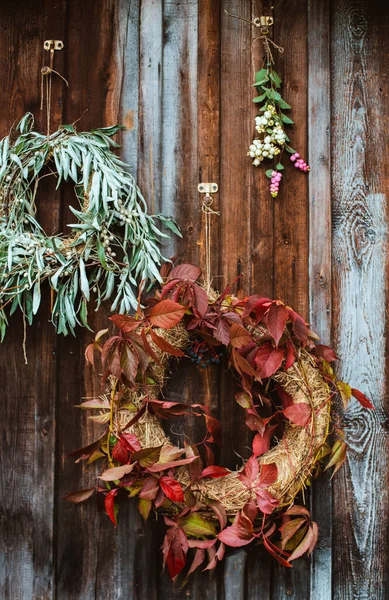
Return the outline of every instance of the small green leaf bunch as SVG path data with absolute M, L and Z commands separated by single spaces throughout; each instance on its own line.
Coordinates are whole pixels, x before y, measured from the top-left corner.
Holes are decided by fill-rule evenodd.
M 146 203 L 127 166 L 111 149 L 119 146 L 110 138 L 122 128 L 115 126 L 78 133 L 72 125 L 64 125 L 49 136 L 33 131 L 33 116 L 28 112 L 18 126 L 19 135 L 13 143 L 8 135 L 0 141 L 0 335 L 3 340 L 8 323 L 8 316 L 20 308 L 30 325 L 41 304 L 41 285 L 46 280 L 52 289 L 52 321 L 60 334 L 74 333 L 76 325 L 87 326 L 87 305 L 93 292 L 97 311 L 102 301 L 113 298 L 111 309 L 125 312 L 138 306 L 133 287 L 141 281 L 161 280 L 158 267 L 165 261 L 159 249 L 160 241 L 170 237 L 156 226 L 157 219 L 175 233 L 180 235 L 173 221 L 162 216 L 148 215 Z M 56 177 L 58 189 L 62 181 L 73 182 L 79 208 L 69 207 L 77 220 L 69 225 L 70 235 L 47 235 L 37 219 L 37 205 L 41 200 L 39 196 L 39 180 L 48 175 Z
M 266 159 L 274 160 L 274 168 L 266 171 L 266 175 L 271 179 L 270 192 L 274 199 L 278 194 L 279 186 L 284 168 L 281 162 L 284 150 L 291 154 L 290 158 L 296 167 L 305 172 L 309 171 L 309 167 L 296 151 L 289 144 L 289 138 L 285 131 L 285 125 L 293 125 L 292 119 L 285 114 L 284 110 L 290 110 L 291 106 L 281 97 L 279 90 L 282 85 L 282 80 L 273 68 L 271 60 L 266 66 L 256 73 L 254 86 L 259 95 L 253 99 L 254 103 L 260 104 L 259 113 L 255 118 L 255 128 L 259 135 L 252 141 L 247 154 L 253 159 L 252 164 L 257 167 Z

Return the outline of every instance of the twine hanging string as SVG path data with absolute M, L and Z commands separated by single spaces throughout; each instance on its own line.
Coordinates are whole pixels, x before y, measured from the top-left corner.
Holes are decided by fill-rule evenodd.
M 212 196 L 207 193 L 204 196 L 202 206 L 202 210 L 204 214 L 205 222 L 205 246 L 206 256 L 205 279 L 205 285 L 208 296 L 210 293 L 212 288 L 211 287 L 212 280 L 211 275 L 211 246 L 212 242 L 211 237 L 211 219 L 212 215 L 216 215 L 220 216 L 220 212 L 216 211 L 212 208 L 213 200 Z
M 52 74 L 55 74 L 61 78 L 68 87 L 68 82 L 60 73 L 53 69 L 54 59 L 54 49 L 50 49 L 50 66 L 43 66 L 41 70 L 41 101 L 40 108 L 42 112 L 44 105 L 44 99 L 46 96 L 46 129 L 47 137 L 51 136 L 50 135 L 51 108 L 52 86 Z
M 270 31 L 268 26 L 271 26 L 273 22 L 272 18 L 266 17 L 258 17 L 252 20 L 233 14 L 226 10 L 225 9 L 225 13 L 232 17 L 247 23 L 255 27 L 260 31 L 260 35 L 253 39 L 253 43 L 259 39 L 262 41 L 266 55 L 266 60 L 267 64 L 274 64 L 274 60 L 271 48 L 271 46 L 282 54 L 284 52 L 284 48 L 275 43 L 272 39 L 268 37 Z M 272 20 L 267 24 L 264 22 L 269 19 Z

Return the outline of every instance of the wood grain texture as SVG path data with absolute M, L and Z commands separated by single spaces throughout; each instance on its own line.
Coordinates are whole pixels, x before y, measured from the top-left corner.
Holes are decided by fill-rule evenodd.
M 334 330 L 337 352 L 343 359 L 338 374 L 371 397 L 378 410 L 365 412 L 353 401 L 346 414 L 346 434 L 350 447 L 345 467 L 334 481 L 334 546 L 336 550 L 334 566 L 333 598 L 386 598 L 388 594 L 388 497 L 382 490 L 387 487 L 388 445 L 387 424 L 386 357 L 385 334 L 387 330 L 386 304 L 387 258 L 387 219 L 386 196 L 388 177 L 386 159 L 388 148 L 387 138 L 379 133 L 388 127 L 388 81 L 383 68 L 384 56 L 388 56 L 388 40 L 386 34 L 389 18 L 388 6 L 380 6 L 379 12 L 366 0 L 357 1 L 332 4 L 332 108 L 333 247 Z
M 0 543 L 0 595 L 4 598 L 17 598 L 21 600 L 32 598 L 52 598 L 55 592 L 53 563 L 54 543 L 53 515 L 54 501 L 54 466 L 56 405 L 55 400 L 56 372 L 56 337 L 49 320 L 49 297 L 45 294 L 37 322 L 26 330 L 26 352 L 29 364 L 24 365 L 23 348 L 23 323 L 19 314 L 11 318 L 8 334 L 3 345 L 0 376 L 1 386 L 1 443 L 0 492 L 1 516 Z M 0 92 L 2 108 L 1 135 L 7 134 L 27 110 L 35 112 L 38 129 L 44 123 L 39 110 L 40 96 L 40 68 L 47 55 L 43 49 L 43 41 L 48 30 L 61 39 L 63 31 L 61 21 L 56 20 L 56 12 L 64 17 L 64 3 L 59 1 L 56 11 L 43 2 L 26 2 L 22 8 L 3 4 L 0 8 L 2 71 L 3 85 Z M 42 224 L 48 232 L 57 229 L 59 224 L 60 195 L 53 193 L 54 183 L 47 180 L 40 186 L 39 201 L 39 216 Z M 53 126 L 61 121 L 61 87 L 55 80 L 52 87 L 57 96 L 52 115 Z M 55 66 L 61 70 L 64 64 L 59 56 Z M 52 201 L 49 206 L 42 199 L 51 196 Z M 26 21 L 25 10 L 30 15 Z
M 317 2 L 311 0 L 308 4 L 308 75 L 310 84 L 308 88 L 308 116 L 309 162 L 311 169 L 308 182 L 309 198 L 309 319 L 312 329 L 319 334 L 324 344 L 331 344 L 331 313 L 332 309 L 331 264 L 331 205 L 330 122 L 331 118 L 330 77 L 330 14 L 328 1 Z M 316 600 L 326 600 L 331 598 L 332 566 L 332 519 L 328 517 L 332 512 L 332 488 L 329 471 L 313 482 L 311 497 L 311 511 L 313 518 L 319 526 L 320 538 L 310 562 L 310 595 Z
M 282 298 L 284 302 L 292 306 L 304 316 L 308 318 L 308 218 L 307 201 L 308 179 L 307 175 L 294 169 L 287 155 L 284 161 L 286 165 L 283 182 L 275 204 L 274 237 L 274 293 L 276 298 Z M 307 89 L 306 85 L 307 77 L 307 0 L 281 0 L 274 7 L 274 35 L 281 46 L 287 49 L 278 60 L 280 75 L 284 81 L 283 96 L 292 107 L 291 117 L 297 125 L 291 130 L 291 144 L 303 157 L 307 157 Z
M 389 88 L 387 72 L 389 9 L 370 6 L 367 0 L 214 0 L 104 0 L 100 2 L 67 0 L 16 3 L 6 0 L 0 5 L 2 99 L 1 135 L 29 108 L 39 116 L 39 70 L 43 60 L 42 42 L 47 38 L 63 38 L 66 48 L 56 59 L 57 68 L 69 81 L 68 91 L 54 78 L 52 127 L 76 120 L 88 109 L 78 127 L 83 129 L 123 122 L 121 154 L 132 166 L 151 211 L 175 216 L 185 237 L 167 243 L 164 254 L 205 266 L 205 231 L 197 185 L 201 181 L 217 181 L 220 190 L 214 205 L 222 214 L 212 220 L 212 270 L 218 290 L 242 273 L 238 288 L 284 299 L 307 317 L 326 343 L 331 341 L 331 326 L 342 362 L 340 374 L 374 399 L 377 413 L 362 412 L 353 401 L 345 423 L 351 446 L 347 466 L 334 478 L 334 501 L 331 505 L 331 485 L 326 477 L 315 484 L 310 506 L 322 532 L 314 557 L 296 562 L 293 571 L 278 566 L 260 546 L 231 553 L 210 580 L 207 573 L 197 573 L 183 590 L 174 589 L 162 566 L 160 550 L 164 533 L 163 522 L 143 524 L 135 502 L 122 504 L 117 530 L 92 501 L 76 508 L 61 499 L 68 490 L 94 484 L 96 472 L 65 457 L 70 450 L 95 439 L 100 431 L 73 407 L 84 396 L 95 396 L 100 390 L 97 375 L 84 366 L 83 351 L 93 334 L 79 329 L 76 338 L 58 338 L 49 322 L 48 297 L 27 337 L 28 366 L 23 365 L 21 318 L 14 317 L 1 352 L 0 389 L 2 393 L 0 488 L 0 596 L 20 600 L 41 599 L 228 600 L 284 600 L 294 598 L 315 600 L 382 599 L 388 597 L 388 500 L 382 490 L 387 479 L 386 307 L 387 249 L 386 185 L 389 180 L 387 131 Z M 267 13 L 275 17 L 274 40 L 286 48 L 283 56 L 275 58 L 285 82 L 284 96 L 292 105 L 296 126 L 290 141 L 311 163 L 309 178 L 288 165 L 278 199 L 271 199 L 263 169 L 254 169 L 246 153 L 254 132 L 253 78 L 264 54 L 253 27 L 227 15 L 225 9 L 248 19 Z M 243 423 L 241 408 L 234 403 L 234 383 L 226 368 L 201 370 L 181 362 L 179 370 L 173 365 L 166 399 L 204 403 L 225 422 L 220 462 L 235 468 L 250 442 Z M 55 196 L 49 182 L 42 190 L 39 217 L 49 231 L 65 230 L 73 192 L 65 187 Z M 199 441 L 205 429 L 199 419 L 179 419 L 165 424 L 172 438 L 181 443 L 185 435 Z M 110 307 L 89 315 L 93 329 L 104 327 Z
M 307 200 L 308 176 L 294 169 L 288 155 L 284 158 L 285 169 L 279 195 L 274 202 L 274 297 L 281 299 L 307 318 L 308 314 L 308 204 Z M 307 89 L 306 82 L 308 77 L 307 38 L 307 2 L 303 0 L 282 0 L 274 5 L 274 37 L 285 50 L 281 57 L 276 57 L 279 66 L 277 70 L 284 82 L 283 96 L 292 107 L 291 116 L 295 123 L 295 127 L 289 128 L 291 144 L 303 157 L 307 157 Z M 290 570 L 286 570 L 278 564 L 273 565 L 271 597 L 278 600 L 290 598 L 309 598 L 309 562 L 304 558 Z

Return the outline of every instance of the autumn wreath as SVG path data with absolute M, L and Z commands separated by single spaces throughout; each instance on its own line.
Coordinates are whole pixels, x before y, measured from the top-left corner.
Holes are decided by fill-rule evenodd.
M 80 408 L 98 411 L 90 418 L 106 425 L 106 430 L 97 441 L 72 453 L 80 459 L 103 460 L 104 465 L 97 491 L 104 495 L 106 512 L 116 526 L 119 498 L 137 497 L 141 514 L 146 520 L 153 509 L 162 514 L 168 527 L 163 544 L 163 558 L 173 580 L 181 572 L 187 576 L 206 561 L 205 569 L 212 570 L 223 557 L 226 546 L 238 547 L 259 541 L 282 564 L 289 567 L 294 559 L 313 550 L 319 531 L 306 508 L 295 501 L 296 496 L 320 470 L 320 462 L 327 455 L 331 455 L 326 468 L 333 466 L 337 470 L 345 458 L 346 446 L 341 432 L 334 424 L 330 411 L 333 395 L 339 391 L 346 405 L 352 394 L 366 407 L 373 407 L 362 393 L 337 380 L 330 364 L 337 357 L 329 347 L 317 343 L 317 338 L 300 315 L 280 301 L 253 295 L 246 297 L 232 295 L 230 286 L 221 294 L 207 292 L 198 282 L 201 269 L 192 265 L 180 265 L 162 273 L 165 282 L 154 298 L 145 300 L 134 316 L 116 315 L 109 317 L 119 331 L 102 343 L 105 329 L 86 350 L 87 359 L 95 365 L 95 349 L 100 351 L 106 393 L 97 399 L 87 399 Z M 220 439 L 220 424 L 202 404 L 189 405 L 161 400 L 171 356 L 179 358 L 188 357 L 201 367 L 224 360 L 235 375 L 239 389 L 234 398 L 245 411 L 246 425 L 253 433 L 251 456 L 235 472 L 214 464 L 214 450 Z M 190 413 L 204 416 L 207 432 L 202 442 L 181 448 L 173 445 L 161 425 L 161 419 Z M 88 499 L 96 489 L 91 488 L 69 492 L 66 499 L 76 503 Z M 333 430 L 335 441 L 331 449 L 326 439 Z

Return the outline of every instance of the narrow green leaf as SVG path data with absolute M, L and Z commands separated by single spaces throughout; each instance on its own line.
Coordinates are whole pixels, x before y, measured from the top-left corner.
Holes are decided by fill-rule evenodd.
M 84 261 L 83 260 L 81 256 L 80 259 L 79 265 L 80 275 L 80 287 L 82 292 L 87 300 L 89 301 L 90 297 L 90 291 L 88 279 L 86 274 L 86 270 Z

